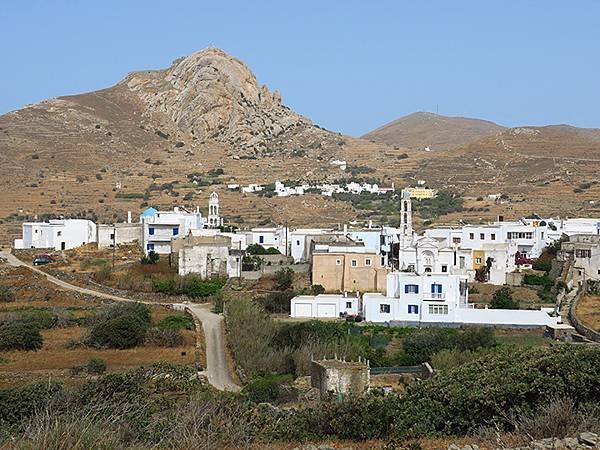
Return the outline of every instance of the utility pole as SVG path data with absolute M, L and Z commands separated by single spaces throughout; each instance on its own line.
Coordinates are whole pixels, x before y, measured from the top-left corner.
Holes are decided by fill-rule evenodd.
M 113 224 L 113 243 L 112 262 L 112 270 L 114 273 L 115 265 L 115 261 L 116 241 L 116 224 Z

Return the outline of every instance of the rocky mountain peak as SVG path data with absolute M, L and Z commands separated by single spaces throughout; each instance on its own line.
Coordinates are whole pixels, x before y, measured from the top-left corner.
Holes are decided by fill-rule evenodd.
M 186 132 L 201 140 L 212 139 L 243 148 L 265 149 L 268 142 L 292 128 L 303 125 L 312 125 L 309 120 L 295 113 L 283 105 L 279 91 L 272 92 L 264 85 L 260 85 L 251 70 L 241 61 L 216 48 L 207 48 L 175 61 L 167 70 L 133 73 L 123 81 L 146 105 L 147 114 L 163 114 L 173 121 L 181 131 Z

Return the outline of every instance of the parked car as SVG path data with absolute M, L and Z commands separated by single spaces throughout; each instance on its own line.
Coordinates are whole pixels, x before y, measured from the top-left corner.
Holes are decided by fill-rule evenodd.
M 49 255 L 37 255 L 33 261 L 33 265 L 35 266 L 48 264 L 53 262 L 55 260 Z

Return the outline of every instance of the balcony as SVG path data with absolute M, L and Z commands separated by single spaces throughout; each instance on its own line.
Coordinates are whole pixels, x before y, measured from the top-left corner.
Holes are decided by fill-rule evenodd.
M 425 293 L 424 296 L 424 300 L 427 301 L 444 301 L 445 299 L 445 293 Z

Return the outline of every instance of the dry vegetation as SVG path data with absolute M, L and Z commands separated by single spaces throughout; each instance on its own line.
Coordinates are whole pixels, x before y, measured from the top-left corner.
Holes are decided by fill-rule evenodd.
M 585 295 L 579 301 L 575 312 L 578 319 L 586 326 L 596 331 L 600 332 L 600 296 Z
M 49 377 L 65 379 L 76 383 L 80 381 L 80 377 L 71 375 L 70 371 L 74 366 L 83 365 L 92 358 L 99 357 L 105 361 L 108 371 L 144 366 L 160 361 L 164 361 L 182 364 L 194 364 L 196 356 L 201 358 L 200 363 L 204 364 L 204 355 L 195 355 L 196 336 L 194 330 L 181 330 L 184 337 L 184 343 L 175 347 L 161 347 L 153 345 L 145 345 L 123 350 L 109 349 L 98 349 L 86 346 L 70 346 L 70 342 L 80 341 L 87 332 L 85 320 L 98 312 L 104 305 L 95 298 L 68 291 L 64 291 L 48 282 L 45 278 L 26 269 L 0 266 L 0 286 L 10 289 L 12 295 L 10 301 L 0 301 L 0 318 L 33 311 L 50 311 L 64 319 L 58 324 L 49 329 L 42 330 L 43 342 L 42 348 L 36 351 L 8 351 L 0 352 L 0 386 L 15 385 Z M 156 324 L 167 316 L 184 314 L 156 305 L 152 310 L 152 323 Z

